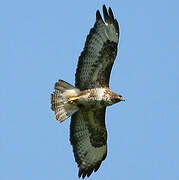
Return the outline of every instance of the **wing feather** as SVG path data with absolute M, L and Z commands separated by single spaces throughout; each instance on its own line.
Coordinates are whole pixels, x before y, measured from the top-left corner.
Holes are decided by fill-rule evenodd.
M 107 108 L 104 108 L 93 111 L 87 111 L 81 110 L 77 112 L 72 116 L 70 128 L 70 140 L 73 147 L 74 156 L 79 168 L 79 172 L 78 176 L 83 178 L 86 176 L 90 176 L 93 171 L 97 171 L 100 166 L 102 161 L 106 158 L 107 152 L 107 147 L 106 143 L 107 139 L 107 133 L 105 125 L 105 109 Z
M 117 48 L 119 37 L 119 28 L 117 20 L 115 19 L 112 11 L 110 7 L 107 12 L 107 10 L 105 4 L 103 7 L 104 22 L 103 20 L 99 11 L 100 10 L 97 10 L 96 15 L 96 21 L 94 26 L 90 31 L 89 35 L 87 37 L 85 44 L 85 46 L 79 58 L 76 74 L 75 85 L 81 90 L 100 87 L 109 87 L 109 80 L 112 67 L 117 54 Z

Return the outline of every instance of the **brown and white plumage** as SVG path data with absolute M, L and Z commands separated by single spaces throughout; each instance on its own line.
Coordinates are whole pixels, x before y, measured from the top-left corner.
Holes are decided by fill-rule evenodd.
M 51 96 L 51 108 L 55 113 L 56 118 L 60 123 L 72 115 L 70 129 L 70 140 L 73 147 L 74 156 L 79 168 L 79 172 L 78 176 L 84 178 L 87 176 L 89 177 L 93 171 L 96 172 L 100 166 L 102 161 L 106 158 L 107 152 L 107 133 L 105 123 L 105 115 L 106 107 L 123 100 L 122 96 L 116 94 L 109 89 L 109 80 L 112 67 L 117 54 L 117 49 L 119 38 L 119 28 L 117 20 L 115 19 L 111 8 L 107 10 L 104 4 L 103 9 L 104 21 L 98 9 L 96 13 L 96 21 L 94 25 L 86 39 L 85 46 L 79 58 L 78 64 L 76 72 L 75 87 L 69 84 L 64 81 L 60 80 L 55 84 L 55 91 Z

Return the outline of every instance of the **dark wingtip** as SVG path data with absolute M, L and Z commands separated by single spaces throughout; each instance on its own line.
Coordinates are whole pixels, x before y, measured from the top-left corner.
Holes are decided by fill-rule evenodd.
M 114 17 L 113 11 L 112 11 L 111 7 L 108 8 L 108 12 L 106 7 L 107 6 L 103 5 L 103 11 L 105 22 L 108 22 L 113 23 L 118 34 L 119 34 L 119 27 L 118 22 Z
M 99 168 L 101 164 L 101 162 L 99 162 L 96 166 L 94 170 L 95 173 Z
M 87 178 L 88 177 L 92 174 L 93 170 L 94 169 L 90 169 L 87 174 Z
M 104 3 L 103 7 L 103 11 L 104 21 L 99 10 L 96 11 L 96 21 L 101 20 L 103 21 L 103 22 L 105 21 L 107 23 L 113 24 L 115 28 L 117 33 L 119 34 L 119 26 L 117 20 L 115 18 L 112 10 L 110 6 L 108 9 L 108 11 L 105 5 Z
M 107 9 L 105 5 L 103 5 L 103 13 L 105 21 L 107 21 L 109 16 L 107 10 Z
M 101 14 L 100 13 L 98 9 L 96 12 L 96 18 L 97 22 L 98 20 L 102 20 Z
M 107 5 L 103 4 L 103 9 L 107 7 L 105 6 Z
M 80 179 L 82 176 L 83 180 L 86 176 L 88 177 L 92 174 L 93 170 L 92 168 L 90 169 L 86 169 L 88 170 L 83 169 L 79 169 L 78 176 Z
M 86 177 L 87 173 L 85 172 L 83 172 L 82 178 L 84 179 Z
M 86 169 L 79 169 L 78 176 L 80 179 L 82 177 L 84 179 L 86 177 L 87 173 L 88 172 L 84 170 Z
M 111 18 L 114 20 L 114 16 L 111 8 L 109 7 L 108 11 Z
M 94 167 L 90 167 L 86 169 L 79 169 L 78 176 L 80 179 L 82 176 L 83 180 L 86 176 L 88 177 L 94 172 L 92 171 L 96 172 L 99 168 L 101 164 L 101 162 L 99 163 Z
M 114 26 L 115 24 L 115 28 L 118 34 L 119 37 L 119 33 L 120 34 L 118 21 L 115 19 L 114 22 L 115 20 Z
M 82 169 L 79 169 L 78 176 L 80 178 L 83 172 Z

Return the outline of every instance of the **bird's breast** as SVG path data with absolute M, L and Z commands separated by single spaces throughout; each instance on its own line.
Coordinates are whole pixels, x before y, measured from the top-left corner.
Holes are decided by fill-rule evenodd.
M 91 89 L 83 91 L 80 92 L 80 95 L 77 102 L 79 105 L 83 105 L 83 107 L 88 108 L 95 108 L 95 109 L 110 105 L 110 100 L 109 93 L 107 93 L 108 89 L 106 88 L 95 88 Z

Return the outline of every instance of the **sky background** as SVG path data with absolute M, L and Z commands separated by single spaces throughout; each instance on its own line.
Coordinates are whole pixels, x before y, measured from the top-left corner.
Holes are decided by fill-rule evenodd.
M 107 180 L 111 179 L 128 180 L 179 180 L 179 34 L 179 0 L 153 0 L 147 1 L 137 0 L 89 1 L 80 0 L 76 1 L 44 0 L 37 1 L 33 0 L 27 1 L 18 0 L 14 1 L 7 0 L 0 3 L 0 120 L 0 180 L 50 180 L 77 179 L 78 169 L 73 157 L 72 148 L 69 141 L 69 130 L 70 118 L 61 124 L 55 121 L 53 113 L 50 109 L 50 95 L 53 91 L 54 84 L 59 78 L 74 84 L 75 72 L 78 58 L 83 48 L 87 34 L 95 21 L 95 14 L 97 9 L 102 10 L 103 3 L 111 7 L 120 25 L 120 40 L 118 54 L 111 75 L 110 87 L 113 91 L 122 95 L 126 100 L 107 109 L 106 118 L 108 133 L 108 154 L 97 173 L 92 174 L 89 180 Z

